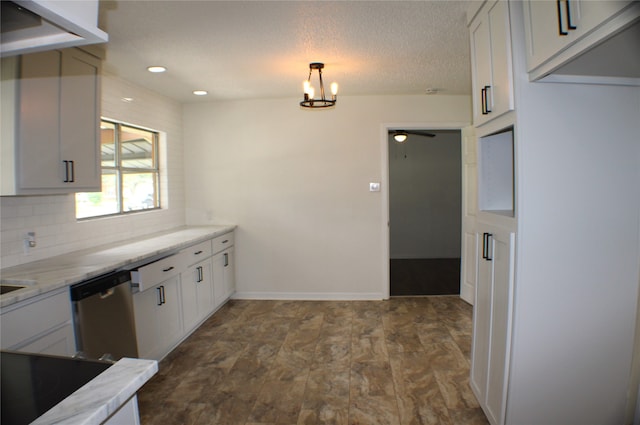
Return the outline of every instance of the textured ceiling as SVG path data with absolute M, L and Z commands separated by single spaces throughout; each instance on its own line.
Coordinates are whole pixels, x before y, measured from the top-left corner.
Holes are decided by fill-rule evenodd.
M 468 32 L 465 23 L 466 1 L 130 1 L 107 1 L 101 0 L 100 27 L 110 35 L 104 70 L 182 102 L 289 97 L 301 97 L 302 81 L 308 76 L 308 63 L 316 61 L 325 63 L 323 74 L 326 83 L 338 81 L 341 95 L 424 94 L 427 88 L 434 88 L 444 94 L 467 94 L 471 92 Z M 152 74 L 146 71 L 148 65 L 165 65 L 169 70 L 162 74 Z M 191 92 L 196 89 L 208 90 L 209 95 L 198 99 Z

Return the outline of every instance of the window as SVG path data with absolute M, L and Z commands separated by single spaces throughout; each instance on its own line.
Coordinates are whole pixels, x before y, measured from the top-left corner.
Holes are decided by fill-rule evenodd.
M 101 143 L 102 192 L 76 193 L 76 219 L 128 213 L 156 208 L 160 208 L 159 191 L 158 145 L 158 132 L 144 129 L 112 121 L 101 120 Z

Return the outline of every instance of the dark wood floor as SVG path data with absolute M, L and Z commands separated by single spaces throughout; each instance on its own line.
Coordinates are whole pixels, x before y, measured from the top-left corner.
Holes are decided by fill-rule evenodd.
M 390 296 L 438 295 L 455 295 L 460 293 L 460 258 L 455 258 L 451 259 L 390 259 Z

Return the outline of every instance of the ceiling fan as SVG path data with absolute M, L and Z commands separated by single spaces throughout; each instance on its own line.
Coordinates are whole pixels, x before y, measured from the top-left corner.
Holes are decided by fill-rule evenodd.
M 400 143 L 405 142 L 409 134 L 422 136 L 427 137 L 434 137 L 437 135 L 429 131 L 419 130 L 394 130 L 392 133 L 395 141 Z

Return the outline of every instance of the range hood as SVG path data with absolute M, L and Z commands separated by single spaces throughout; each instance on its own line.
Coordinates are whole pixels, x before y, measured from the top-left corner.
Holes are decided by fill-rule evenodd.
M 1 1 L 0 48 L 0 57 L 11 56 L 39 51 L 83 45 L 108 42 L 108 35 L 97 27 L 98 15 L 98 0 L 71 1 L 67 0 L 16 0 L 14 1 Z

